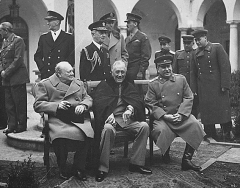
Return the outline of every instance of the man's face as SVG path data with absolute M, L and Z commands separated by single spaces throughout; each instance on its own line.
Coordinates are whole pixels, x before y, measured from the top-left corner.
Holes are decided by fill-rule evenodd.
M 133 21 L 127 21 L 127 30 L 130 32 L 132 32 L 137 25 L 137 23 Z
M 112 75 L 116 83 L 122 83 L 124 80 L 126 76 L 126 69 L 125 65 L 121 64 L 117 65 L 113 68 L 112 73 Z
M 2 38 L 7 38 L 7 31 L 3 30 L 2 26 L 0 26 L 0 34 Z
M 203 37 L 196 37 L 195 40 L 196 43 L 199 48 L 205 47 L 207 44 L 207 37 L 205 36 L 201 36 Z
M 106 23 L 106 28 L 109 30 L 107 31 L 112 31 L 114 26 L 115 21 L 111 20 L 107 20 Z
M 59 20 L 47 20 L 47 24 L 49 28 L 49 30 L 55 31 L 59 23 Z
M 172 73 L 172 65 L 170 64 L 166 64 L 162 65 L 158 65 L 158 72 L 161 77 L 165 79 L 169 79 L 171 77 Z
M 64 67 L 62 67 L 60 75 L 60 80 L 64 83 L 71 83 L 69 82 L 73 81 L 74 77 L 73 67 L 69 64 L 65 65 Z
M 170 50 L 170 46 L 169 43 L 164 42 L 160 42 L 160 49 L 164 51 L 165 49 L 165 51 L 169 51 Z
M 106 35 L 106 31 L 99 31 L 95 30 L 95 31 L 92 35 L 93 39 L 96 43 L 101 44 L 104 42 Z
M 186 41 L 184 43 L 183 41 L 185 51 L 187 51 L 187 52 L 192 50 L 193 42 L 192 40 L 192 42 Z

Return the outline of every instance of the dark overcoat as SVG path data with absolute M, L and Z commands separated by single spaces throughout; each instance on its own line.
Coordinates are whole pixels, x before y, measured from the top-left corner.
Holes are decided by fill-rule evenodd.
M 199 103 L 200 107 L 201 120 L 203 124 L 218 124 L 225 123 L 231 121 L 231 113 L 229 97 L 229 91 L 222 92 L 221 89 L 222 88 L 230 89 L 231 72 L 231 68 L 229 58 L 222 45 L 218 43 L 214 43 L 208 42 L 205 48 L 201 51 L 198 47 L 195 54 L 194 73 L 197 78 L 198 86 Z
M 109 50 L 110 60 L 111 67 L 115 61 L 122 60 L 124 63 L 125 61 L 126 67 L 128 64 L 128 53 L 126 49 L 126 46 L 125 41 L 123 35 L 119 34 L 119 36 L 118 37 L 111 33 L 109 37 L 106 36 L 104 41 L 102 45 L 107 49 Z
M 104 80 L 111 77 L 111 70 L 109 53 L 107 49 L 104 48 L 103 47 L 101 51 L 92 41 L 92 43 L 83 49 L 81 53 L 80 60 L 79 71 L 81 80 L 84 81 L 95 81 Z
M 29 82 L 29 77 L 27 69 L 24 63 L 24 56 L 25 46 L 24 42 L 22 38 L 12 33 L 7 40 L 4 40 L 0 54 L 0 73 L 3 69 L 5 71 L 5 75 L 2 79 L 2 85 L 5 86 L 12 86 L 17 85 L 24 84 Z
M 75 107 L 80 104 L 85 104 L 88 108 L 92 106 L 92 99 L 87 93 L 84 87 L 83 82 L 77 79 L 73 80 L 70 86 L 67 85 L 61 82 L 57 76 L 54 74 L 48 78 L 43 80 L 37 84 L 36 94 L 35 101 L 33 106 L 35 111 L 38 113 L 46 112 L 45 113 L 49 114 L 49 121 L 50 133 L 49 131 L 51 141 L 57 138 L 66 138 L 74 140 L 79 140 L 81 135 L 80 131 L 83 131 L 87 137 L 92 138 L 94 137 L 94 132 L 89 120 L 87 119 L 84 120 L 84 123 L 71 123 L 73 122 L 67 123 L 62 121 L 56 117 L 57 113 L 57 108 L 61 100 L 65 100 L 70 102 L 71 106 Z
M 148 89 L 145 99 L 146 104 L 151 108 L 154 118 L 153 130 L 151 134 L 156 142 L 156 145 L 160 148 L 162 153 L 164 154 L 176 136 L 176 134 L 180 136 L 184 140 L 195 149 L 197 149 L 203 139 L 205 134 L 202 128 L 200 123 L 191 113 L 193 101 L 193 95 L 184 75 L 173 74 L 168 81 L 159 76 L 149 82 Z M 162 117 L 166 114 L 174 114 L 178 113 L 182 115 L 184 120 L 180 123 L 176 125 L 174 125 L 168 122 L 164 121 Z
M 51 32 L 48 32 L 41 35 L 39 39 L 38 46 L 36 53 L 34 55 L 34 59 L 41 74 L 41 79 L 47 78 L 53 74 L 54 74 L 56 64 L 62 61 L 66 61 L 70 63 L 73 67 L 74 65 L 75 59 L 75 55 L 74 36 L 69 33 L 67 33 L 63 31 L 61 31 L 56 41 L 53 40 Z
M 173 71 L 174 73 L 184 75 L 193 93 L 196 93 L 197 91 L 197 82 L 196 77 L 195 77 L 193 72 L 193 68 L 192 63 L 193 65 L 195 51 L 193 50 L 186 52 L 188 51 L 182 50 L 178 50 L 177 52 L 176 50 L 173 60 L 173 65 L 172 63 Z
M 133 80 L 137 78 L 137 76 L 138 72 L 142 72 L 144 76 L 145 74 L 145 72 L 149 65 L 149 60 L 151 57 L 151 46 L 148 38 L 146 34 L 138 30 L 135 35 L 131 38 L 128 36 L 125 41 L 126 41 L 126 48 L 128 52 L 129 56 L 128 63 L 127 72 L 127 76 L 129 80 Z

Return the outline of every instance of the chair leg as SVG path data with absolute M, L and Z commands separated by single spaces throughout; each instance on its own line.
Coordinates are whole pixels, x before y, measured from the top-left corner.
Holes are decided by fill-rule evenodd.
M 127 158 L 128 156 L 128 141 L 126 141 L 128 140 L 124 141 L 124 158 Z
M 149 137 L 150 151 L 150 163 L 152 166 L 153 162 L 153 140 L 151 136 Z

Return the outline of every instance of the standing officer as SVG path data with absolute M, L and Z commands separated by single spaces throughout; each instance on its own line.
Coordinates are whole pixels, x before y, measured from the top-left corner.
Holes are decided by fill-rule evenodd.
M 196 30 L 191 34 L 194 36 L 196 43 L 198 47 L 196 50 L 194 64 L 194 71 L 196 78 L 197 76 L 199 102 L 200 108 L 201 120 L 204 125 L 204 129 L 208 137 L 217 138 L 215 124 L 220 124 L 224 132 L 225 136 L 233 137 L 232 131 L 231 112 L 229 95 L 229 91 L 231 78 L 231 68 L 229 58 L 222 45 L 218 43 L 212 43 L 208 41 L 207 36 L 208 30 Z
M 149 60 L 151 56 L 151 46 L 148 38 L 146 34 L 142 32 L 138 29 L 140 22 L 142 18 L 138 15 L 131 13 L 127 13 L 127 20 L 124 22 L 127 22 L 127 30 L 130 34 L 126 39 L 126 47 L 129 54 L 129 57 L 127 71 L 127 79 L 132 82 L 136 79 L 145 79 L 145 73 L 149 65 Z
M 4 86 L 5 94 L 5 105 L 6 111 L 8 118 L 8 129 L 4 130 L 6 134 L 14 132 L 15 133 L 19 133 L 25 131 L 27 128 L 27 98 L 26 85 L 29 81 L 29 77 L 28 74 L 27 69 L 24 63 L 24 57 L 25 45 L 23 39 L 13 33 L 13 27 L 11 23 L 7 22 L 3 22 L 0 26 L 0 33 L 4 39 L 2 46 L 0 58 L 1 62 L 0 67 L 0 71 L 2 79 L 2 85 Z
M 160 43 L 160 51 L 156 51 L 155 54 L 155 60 L 158 57 L 165 55 L 171 55 L 173 57 L 175 53 L 176 52 L 171 51 L 170 48 L 171 46 L 170 45 L 171 39 L 168 37 L 163 35 L 158 38 L 158 39 Z
M 115 14 L 112 12 L 101 17 L 100 20 L 102 20 L 106 23 L 106 27 L 108 31 L 107 35 L 102 45 L 104 47 L 109 50 L 110 60 L 110 62 L 111 66 L 112 66 L 114 62 L 120 60 L 124 61 L 127 66 L 128 60 L 128 53 L 126 49 L 126 46 L 124 38 L 117 27 L 116 22 Z
M 111 77 L 111 73 L 110 60 L 109 53 L 107 49 L 102 47 L 102 45 L 105 39 L 107 31 L 105 22 L 101 20 L 93 23 L 89 25 L 88 29 L 92 32 L 91 33 L 93 40 L 91 44 L 87 46 L 83 49 L 82 50 L 80 58 L 80 65 L 79 67 L 80 77 L 82 81 L 93 81 L 104 80 L 110 77 Z
M 198 101 L 196 93 L 196 86 L 197 88 L 196 80 L 193 74 L 193 69 L 192 67 L 195 50 L 193 50 L 194 40 L 194 36 L 192 35 L 183 35 L 182 38 L 183 38 L 184 50 L 179 50 L 175 53 L 173 61 L 173 72 L 175 73 L 184 75 L 191 89 L 194 94 L 194 97 L 192 110 L 192 114 L 197 118 L 198 113 L 197 111 Z
M 74 65 L 75 56 L 74 51 L 74 38 L 72 35 L 61 30 L 60 27 L 61 22 L 64 18 L 59 13 L 52 11 L 48 11 L 48 16 L 44 18 L 47 20 L 47 24 L 49 27 L 50 32 L 45 33 L 41 35 L 38 43 L 38 47 L 36 52 L 34 56 L 34 59 L 37 64 L 39 70 L 41 74 L 41 79 L 47 78 L 52 75 L 55 71 L 55 68 L 56 64 L 62 61 L 66 61 L 69 62 L 73 67 Z

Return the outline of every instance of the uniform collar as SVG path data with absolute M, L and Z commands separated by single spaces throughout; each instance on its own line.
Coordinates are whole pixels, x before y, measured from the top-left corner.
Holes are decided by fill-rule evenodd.
M 102 46 L 93 40 L 93 42 L 98 49 L 100 50 L 101 47 Z
M 159 76 L 158 79 L 160 83 L 164 83 L 168 81 L 169 80 L 173 82 L 177 81 L 176 80 L 176 78 L 174 74 L 172 74 L 169 79 L 161 78 L 163 77 Z
M 4 39 L 5 42 L 9 42 L 13 40 L 15 36 L 14 32 L 13 34 L 12 32 L 9 37 L 6 39 Z

